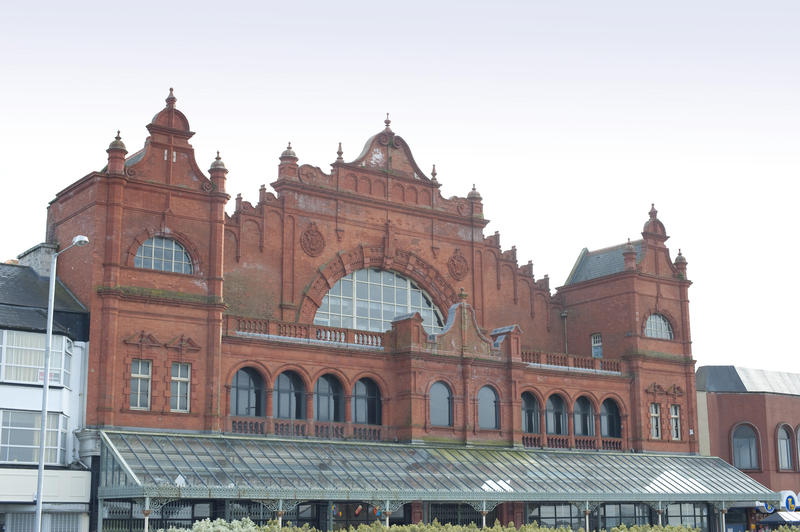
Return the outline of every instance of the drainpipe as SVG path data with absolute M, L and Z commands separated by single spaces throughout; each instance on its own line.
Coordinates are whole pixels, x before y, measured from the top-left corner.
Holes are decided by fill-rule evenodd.
M 568 353 L 568 349 L 567 328 L 567 319 L 568 313 L 565 309 L 560 315 L 563 321 L 563 332 L 564 336 L 563 341 L 564 349 L 564 353 Z

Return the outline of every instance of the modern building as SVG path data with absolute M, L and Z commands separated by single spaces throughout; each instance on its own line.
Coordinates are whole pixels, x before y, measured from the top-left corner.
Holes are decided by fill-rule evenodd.
M 698 417 L 698 432 L 701 453 L 722 458 L 764 485 L 777 492 L 791 492 L 795 497 L 800 488 L 800 468 L 798 464 L 798 436 L 800 429 L 800 374 L 729 366 L 702 366 L 697 371 Z M 729 513 L 729 524 L 739 523 L 739 531 L 765 517 L 752 506 L 739 508 Z
M 42 260 L 55 246 L 40 246 L 23 254 L 20 264 L 0 264 L 0 529 L 9 532 L 27 532 L 34 529 L 44 373 L 44 364 L 50 259 Z M 84 425 L 86 372 L 89 318 L 87 311 L 62 284 L 57 283 L 48 400 L 42 518 L 44 530 L 88 530 L 91 474 L 80 459 L 74 432 Z
M 354 159 L 345 159 L 341 145 L 329 171 L 302 164 L 290 144 L 280 155 L 276 180 L 251 203 L 237 194 L 232 214 L 226 214 L 228 170 L 217 153 L 206 175 L 195 160 L 189 124 L 172 92 L 150 123 L 144 146 L 130 155 L 119 134 L 107 149 L 108 165 L 66 186 L 49 205 L 46 235 L 49 243 L 67 242 L 77 233 L 90 237 L 89 252 L 64 256 L 63 281 L 91 313 L 86 426 L 81 438 L 82 457 L 91 464 L 97 493 L 92 529 L 115 530 L 147 516 L 164 526 L 204 517 L 280 517 L 333 529 L 377 516 L 397 521 L 498 519 L 608 528 L 619 522 L 681 522 L 708 530 L 727 507 L 740 501 L 775 498 L 775 494 L 717 458 L 700 457 L 688 306 L 687 261 L 680 253 L 672 260 L 665 227 L 651 207 L 639 239 L 599 251 L 582 251 L 565 285 L 552 292 L 548 277 L 536 278 L 531 263 L 519 265 L 514 247 L 502 249 L 498 233 L 486 236 L 483 199 L 474 187 L 465 197 L 443 198 L 435 168 L 428 173 L 419 168 L 406 141 L 394 133 L 388 119 Z

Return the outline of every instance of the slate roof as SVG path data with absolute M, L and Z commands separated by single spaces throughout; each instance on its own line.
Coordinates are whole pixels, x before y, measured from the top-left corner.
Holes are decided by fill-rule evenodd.
M 606 276 L 624 271 L 624 259 L 623 252 L 627 243 L 589 252 L 585 247 L 581 252 L 564 285 L 570 285 Z M 644 252 L 643 240 L 631 241 L 637 253 L 636 258 L 637 265 L 641 260 Z
M 49 278 L 39 276 L 31 267 L 12 264 L 0 264 L 0 328 L 41 332 L 46 332 L 47 303 L 49 288 Z M 61 282 L 57 281 L 56 285 L 54 315 L 54 332 L 64 334 L 75 340 L 88 340 L 88 331 L 89 315 L 86 309 L 66 288 Z
M 700 391 L 738 393 L 769 393 L 793 395 L 800 395 L 800 374 L 730 366 L 701 366 L 696 373 L 696 389 Z

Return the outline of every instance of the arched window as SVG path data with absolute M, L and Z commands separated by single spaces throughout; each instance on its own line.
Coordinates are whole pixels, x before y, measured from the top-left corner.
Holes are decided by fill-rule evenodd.
M 540 410 L 538 401 L 532 393 L 528 392 L 524 392 L 522 395 L 522 429 L 524 433 L 540 433 Z
M 757 436 L 753 428 L 747 425 L 741 425 L 733 432 L 733 458 L 734 466 L 740 469 L 758 469 L 759 465 L 758 458 Z
M 618 404 L 612 399 L 606 399 L 601 406 L 601 437 L 620 438 L 621 436 L 621 421 Z
M 315 396 L 315 419 L 319 421 L 344 422 L 344 412 L 343 407 L 344 401 L 344 397 L 341 385 L 337 378 L 332 375 L 324 375 L 316 381 L 314 392 Z
M 135 267 L 170 272 L 189 274 L 193 274 L 193 267 L 191 258 L 182 245 L 173 239 L 162 237 L 154 237 L 145 241 L 138 249 L 134 261 Z
M 361 424 L 379 425 L 382 423 L 381 416 L 381 397 L 379 389 L 376 383 L 368 378 L 362 378 L 355 385 L 352 398 L 352 418 L 354 423 Z
M 490 386 L 483 386 L 478 393 L 478 426 L 482 429 L 499 429 L 499 404 L 497 394 Z
M 558 395 L 552 395 L 547 399 L 546 406 L 546 430 L 548 434 L 565 435 L 568 433 L 567 414 L 564 400 Z
M 673 330 L 668 320 L 662 314 L 651 314 L 648 318 L 646 323 L 645 332 L 646 337 L 669 340 L 674 339 Z
M 249 368 L 244 368 L 237 371 L 233 379 L 231 386 L 231 405 L 230 410 L 232 416 L 264 416 L 264 391 L 263 380 L 256 370 Z
M 593 406 L 587 397 L 580 397 L 575 403 L 573 411 L 574 434 L 580 436 L 592 436 L 595 434 L 594 425 L 594 415 Z
M 450 388 L 444 383 L 440 381 L 432 385 L 430 391 L 430 414 L 431 424 L 437 426 L 453 426 L 453 401 Z
M 288 371 L 279 375 L 276 381 L 275 389 L 273 395 L 273 416 L 277 418 L 290 419 L 306 419 L 305 407 L 306 399 L 305 388 L 302 381 L 298 375 L 292 371 Z
M 778 433 L 778 447 L 779 469 L 784 470 L 788 470 L 792 469 L 792 456 L 791 433 L 788 427 L 784 426 L 779 428 Z
M 423 325 L 429 333 L 440 333 L 444 325 L 442 314 L 428 294 L 413 281 L 394 272 L 371 269 L 362 269 L 341 278 L 324 297 L 313 321 L 318 325 L 350 328 L 380 332 L 391 329 L 391 322 L 395 317 L 418 311 L 423 319 Z

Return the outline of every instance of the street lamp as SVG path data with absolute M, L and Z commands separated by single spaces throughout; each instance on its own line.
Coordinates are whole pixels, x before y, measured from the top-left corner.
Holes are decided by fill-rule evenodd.
M 42 514 L 43 484 L 45 457 L 46 428 L 49 385 L 49 375 L 52 339 L 53 317 L 57 260 L 58 256 L 74 246 L 84 246 L 90 242 L 87 236 L 77 235 L 72 239 L 72 244 L 60 251 L 53 254 L 51 260 L 49 284 L 49 290 L 44 361 L 44 381 L 43 385 L 39 450 L 35 522 L 35 532 L 42 532 Z

